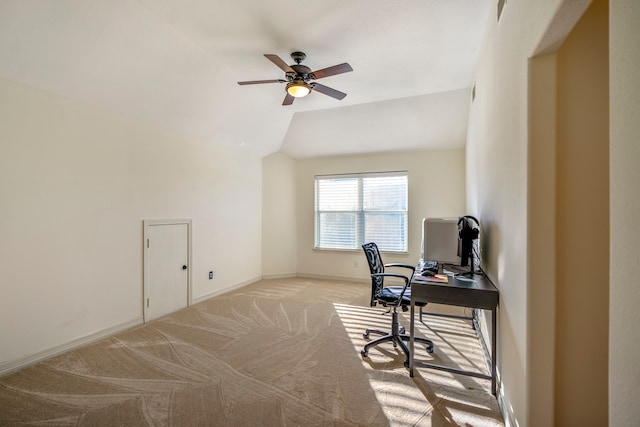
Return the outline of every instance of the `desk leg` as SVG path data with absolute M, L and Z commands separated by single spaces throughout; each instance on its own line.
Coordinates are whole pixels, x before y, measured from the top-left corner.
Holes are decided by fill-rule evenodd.
M 492 394 L 496 397 L 496 378 L 497 374 L 496 363 L 496 354 L 497 344 L 496 340 L 497 320 L 497 314 L 496 316 L 497 306 L 492 311 L 492 327 L 491 336 L 492 340 L 491 359 L 491 386 Z
M 414 370 L 414 325 L 415 307 L 415 303 L 412 298 L 410 306 L 410 337 L 409 360 L 409 369 L 410 377 L 414 376 L 413 368 Z

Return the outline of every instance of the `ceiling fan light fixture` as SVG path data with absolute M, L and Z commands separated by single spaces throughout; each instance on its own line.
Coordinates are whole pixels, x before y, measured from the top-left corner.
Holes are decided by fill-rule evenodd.
M 294 97 L 303 97 L 309 94 L 311 90 L 310 86 L 306 83 L 302 81 L 294 81 L 289 83 L 288 82 L 286 89 L 289 94 Z
M 290 105 L 294 102 L 295 98 L 303 97 L 309 95 L 312 90 L 341 101 L 347 94 L 315 82 L 308 82 L 311 80 L 316 80 L 335 75 L 353 71 L 352 67 L 348 63 L 344 63 L 313 71 L 309 67 L 300 64 L 307 56 L 302 52 L 294 52 L 290 55 L 297 64 L 289 65 L 277 55 L 273 54 L 264 54 L 264 56 L 279 68 L 285 72 L 285 79 L 254 80 L 250 81 L 241 81 L 237 83 L 240 85 L 251 85 L 273 83 L 286 83 L 286 95 L 282 103 L 283 106 Z

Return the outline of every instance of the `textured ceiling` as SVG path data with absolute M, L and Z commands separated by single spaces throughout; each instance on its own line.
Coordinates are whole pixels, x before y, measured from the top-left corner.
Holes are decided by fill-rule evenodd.
M 473 72 L 492 0 L 335 0 L 286 2 L 279 0 L 93 0 L 0 0 L 0 76 L 140 119 L 220 145 L 262 156 L 282 151 L 296 158 L 332 155 L 463 146 Z M 292 64 L 289 54 L 298 49 L 308 54 L 303 64 L 314 70 L 348 61 L 355 71 L 322 79 L 320 83 L 348 94 L 341 102 L 316 91 L 286 107 L 281 105 L 285 92 L 283 84 L 239 86 L 236 81 L 284 78 L 282 71 L 262 55 L 270 52 Z

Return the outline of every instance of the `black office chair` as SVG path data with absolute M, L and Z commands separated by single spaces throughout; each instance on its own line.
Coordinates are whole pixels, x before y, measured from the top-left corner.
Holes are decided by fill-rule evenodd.
M 410 336 L 404 333 L 405 329 L 399 325 L 397 308 L 401 307 L 404 312 L 410 304 L 410 281 L 415 271 L 414 266 L 399 263 L 383 264 L 377 245 L 373 242 L 362 245 L 370 268 L 372 284 L 372 291 L 370 304 L 373 308 L 378 303 L 388 308 L 392 315 L 391 331 L 387 332 L 374 329 L 365 329 L 364 338 L 368 339 L 370 334 L 374 333 L 383 336 L 366 344 L 361 352 L 363 357 L 367 357 L 369 349 L 383 342 L 392 342 L 394 347 L 400 346 L 407 357 L 408 364 L 409 350 L 404 341 L 410 341 Z M 384 277 L 392 277 L 404 280 L 404 286 L 390 286 L 384 287 Z M 399 274 L 385 272 L 385 267 L 399 267 L 411 270 L 409 277 Z M 414 337 L 414 342 L 419 342 L 425 344 L 428 353 L 432 353 L 434 349 L 433 341 L 424 338 Z

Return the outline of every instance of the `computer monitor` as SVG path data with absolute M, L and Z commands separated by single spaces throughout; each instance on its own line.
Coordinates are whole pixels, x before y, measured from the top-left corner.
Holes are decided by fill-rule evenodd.
M 459 234 L 458 229 L 458 218 L 429 218 L 423 219 L 422 236 L 422 247 L 421 256 L 424 261 L 436 261 L 440 263 L 449 264 L 460 265 L 461 259 L 458 253 Z

